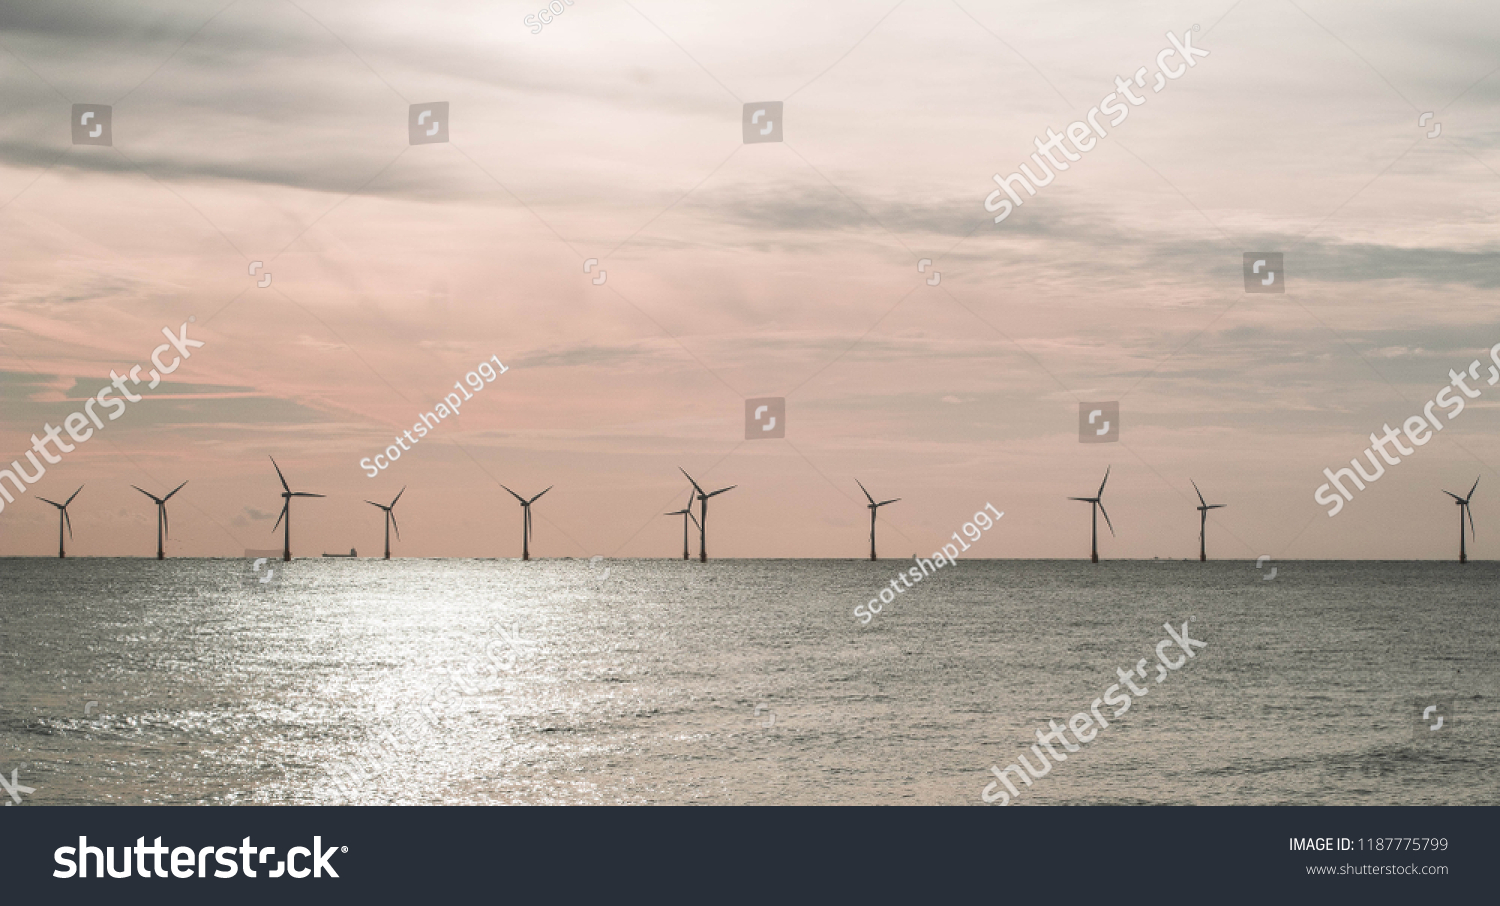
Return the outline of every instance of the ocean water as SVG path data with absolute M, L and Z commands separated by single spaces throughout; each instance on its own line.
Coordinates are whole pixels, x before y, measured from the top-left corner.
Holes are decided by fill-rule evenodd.
M 991 766 L 1011 764 L 1052 717 L 1064 723 L 1145 657 L 1148 694 L 1021 794 L 1014 804 L 1500 804 L 1500 565 L 1418 562 L 1192 562 L 962 561 L 904 592 L 866 625 L 852 615 L 910 561 L 723 560 L 706 564 L 653 560 L 296 560 L 261 584 L 245 560 L 29 559 L 0 559 L 0 774 L 18 769 L 25 805 L 406 803 L 411 804 L 980 804 Z M 1157 642 L 1185 621 L 1206 647 L 1175 671 L 1155 670 Z

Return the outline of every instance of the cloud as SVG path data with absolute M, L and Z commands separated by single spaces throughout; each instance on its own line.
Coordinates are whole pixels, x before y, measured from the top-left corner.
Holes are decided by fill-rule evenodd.
M 255 522 L 267 521 L 273 519 L 277 514 L 263 511 L 251 506 L 246 506 L 230 520 L 231 524 L 239 528 L 244 528 Z

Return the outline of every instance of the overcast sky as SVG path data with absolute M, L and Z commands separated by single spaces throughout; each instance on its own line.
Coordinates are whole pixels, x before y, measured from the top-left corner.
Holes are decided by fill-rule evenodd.
M 1442 489 L 1463 493 L 1477 477 L 1475 557 L 1500 554 L 1500 385 L 1490 389 L 1331 519 L 1313 498 L 1325 467 L 1347 466 L 1386 422 L 1397 427 L 1500 339 L 1494 292 L 1500 283 L 1500 8 L 1477 2 L 1433 6 L 1274 0 L 1138 3 L 576 1 L 537 34 L 524 20 L 542 1 L 423 4 L 286 1 L 139 4 L 44 2 L 0 9 L 0 457 L 6 464 L 118 373 L 148 361 L 168 325 L 206 342 L 168 381 L 71 453 L 0 514 L 0 555 L 44 555 L 55 550 L 56 501 L 86 483 L 72 509 L 76 555 L 154 554 L 153 494 L 191 481 L 172 504 L 172 556 L 227 556 L 278 546 L 276 456 L 295 488 L 330 496 L 297 502 L 293 552 L 380 551 L 382 503 L 404 486 L 397 556 L 518 556 L 521 510 L 499 483 L 528 495 L 556 486 L 535 508 L 536 556 L 677 556 L 688 470 L 705 485 L 739 487 L 713 500 L 709 551 L 722 557 L 856 557 L 867 553 L 868 516 L 856 477 L 881 499 L 881 554 L 929 554 L 987 502 L 1007 514 L 968 556 L 1087 557 L 1090 496 L 1112 466 L 1105 502 L 1119 536 L 1100 541 L 1104 558 L 1196 557 L 1198 521 L 1191 477 L 1211 500 L 1211 558 L 1455 558 L 1457 510 Z M 1170 45 L 1168 30 L 1210 53 L 1142 105 L 998 226 L 984 207 L 994 173 L 1012 173 L 1050 128 L 1062 132 Z M 377 478 L 359 467 L 492 354 L 510 369 Z M 744 440 L 745 398 L 786 397 L 786 439 Z M 1120 401 L 1120 441 L 1080 444 L 1079 402 Z M 111 104 L 112 147 L 71 144 L 72 104 Z M 743 104 L 784 101 L 783 142 L 742 144 Z M 1286 293 L 1245 293 L 1244 252 L 1284 253 Z M 410 104 L 449 103 L 447 143 L 408 144 Z M 247 271 L 258 259 L 273 278 L 265 289 Z M 583 271 L 597 257 L 608 281 Z

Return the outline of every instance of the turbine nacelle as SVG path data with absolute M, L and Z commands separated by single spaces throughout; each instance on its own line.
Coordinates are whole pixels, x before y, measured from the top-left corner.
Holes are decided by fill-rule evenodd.
M 82 484 L 64 503 L 60 504 L 45 498 L 38 497 L 37 499 L 49 504 L 58 509 L 62 520 L 66 526 L 69 537 L 73 536 L 70 517 L 66 509 L 81 491 L 83 486 Z
M 164 537 L 169 537 L 169 520 L 165 504 L 189 482 L 185 481 L 163 497 L 159 498 L 136 486 L 130 485 L 135 489 L 155 502 L 158 507 L 160 518 L 162 522 L 162 533 Z
M 384 511 L 396 531 L 397 538 L 399 539 L 399 526 L 396 522 L 393 511 L 394 507 L 404 493 L 405 485 L 393 500 L 390 505 L 383 505 L 372 501 L 366 500 L 365 502 Z
M 1071 497 L 1066 499 L 1084 502 L 1088 502 L 1097 507 L 1104 516 L 1112 536 L 1116 536 L 1107 513 L 1102 503 L 1102 495 L 1108 479 L 1111 467 L 1107 467 L 1106 473 L 1096 496 L 1087 498 Z
M 1201 512 L 1205 512 L 1212 509 L 1223 508 L 1228 505 L 1208 505 L 1201 492 L 1197 487 L 1195 482 L 1190 481 L 1194 488 L 1200 501 L 1200 506 L 1195 508 Z
M 1445 490 L 1443 492 L 1454 499 L 1455 505 L 1461 506 L 1461 530 L 1464 516 L 1467 516 L 1471 535 L 1477 539 L 1477 531 L 1474 525 L 1470 503 L 1479 482 L 1479 477 L 1464 498 Z
M 710 498 L 726 492 L 738 486 L 731 486 L 711 492 L 705 492 L 689 474 L 679 467 L 679 468 L 688 479 L 696 492 L 696 496 L 699 501 L 705 501 Z

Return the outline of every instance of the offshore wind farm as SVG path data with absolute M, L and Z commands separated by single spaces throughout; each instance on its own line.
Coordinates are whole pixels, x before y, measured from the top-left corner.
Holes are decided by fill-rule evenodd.
M 707 493 L 684 469 L 678 469 L 690 484 L 686 507 L 662 515 L 683 518 L 683 560 L 690 559 L 690 525 L 698 529 L 700 562 L 707 562 L 706 544 L 707 504 L 710 499 L 739 486 L 733 485 Z M 281 528 L 283 532 L 282 561 L 291 561 L 290 502 L 295 497 L 324 498 L 329 495 L 292 491 L 274 457 L 270 457 L 281 485 L 282 509 L 272 529 Z M 1091 503 L 1091 541 L 1090 562 L 1100 563 L 1097 522 L 1102 514 L 1112 537 L 1115 531 L 1103 503 L 1103 494 L 1109 479 L 1110 467 L 1106 471 L 1096 495 L 1089 497 L 1068 497 L 1073 501 Z M 1460 539 L 1458 563 L 1468 563 L 1468 537 L 1476 532 L 1470 504 L 1479 483 L 1477 478 L 1466 497 L 1444 491 L 1459 507 Z M 520 504 L 522 511 L 522 561 L 530 561 L 533 530 L 531 506 L 556 486 L 549 486 L 529 499 L 502 485 L 497 485 Z M 164 559 L 169 526 L 166 503 L 189 483 L 185 481 L 162 497 L 158 497 L 137 486 L 131 487 L 154 502 L 157 509 L 157 560 Z M 383 559 L 391 560 L 391 533 L 394 528 L 399 541 L 399 528 L 393 509 L 407 489 L 404 485 L 387 505 L 368 500 L 363 501 L 383 512 Z M 1198 538 L 1198 560 L 1207 562 L 1207 529 L 1209 513 L 1228 504 L 1209 504 L 1194 481 L 1188 480 L 1197 498 L 1200 520 Z M 870 515 L 869 536 L 869 561 L 877 561 L 876 522 L 879 508 L 898 502 L 901 498 L 876 501 L 859 479 L 854 481 L 865 498 Z M 63 503 L 37 498 L 57 509 L 59 517 L 59 558 L 66 558 L 65 536 L 72 537 L 72 527 L 67 508 L 82 490 L 81 486 Z M 989 559 L 1006 559 L 1004 552 L 994 552 Z M 325 557 L 356 557 L 355 551 L 347 555 L 321 555 Z M 700 511 L 695 516 L 692 505 L 696 499 Z

